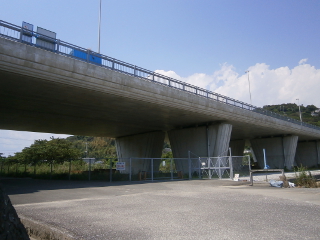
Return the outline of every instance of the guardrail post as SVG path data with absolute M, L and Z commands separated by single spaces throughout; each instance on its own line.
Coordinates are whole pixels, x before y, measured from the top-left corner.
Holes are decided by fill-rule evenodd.
M 134 76 L 136 76 L 136 66 L 134 66 Z
M 87 51 L 86 61 L 89 62 L 90 56 L 90 50 L 88 48 Z
M 21 43 L 22 41 L 23 31 L 23 27 L 21 27 L 19 40 L 20 40 Z
M 59 50 L 60 46 L 60 42 L 59 38 L 56 42 L 56 46 L 57 48 L 56 52 L 59 53 L 60 51 Z

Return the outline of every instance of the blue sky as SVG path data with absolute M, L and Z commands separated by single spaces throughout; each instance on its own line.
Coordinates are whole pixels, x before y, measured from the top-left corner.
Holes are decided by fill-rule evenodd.
M 244 71 L 249 70 L 252 99 L 252 104 L 259 106 L 295 102 L 298 97 L 302 105 L 314 104 L 320 108 L 319 92 L 320 88 L 320 0 L 296 0 L 262 1 L 250 0 L 102 0 L 101 43 L 101 53 L 144 68 L 162 73 L 179 79 L 249 103 L 248 78 Z M 56 32 L 58 39 L 97 51 L 98 47 L 98 24 L 99 0 L 27 0 L 11 0 L 1 2 L 0 19 L 20 26 L 23 21 Z M 0 131 L 0 152 L 21 151 L 23 141 L 10 139 L 27 139 L 26 147 L 35 139 L 41 138 L 39 134 L 5 131 Z M 53 135 L 48 133 L 43 139 Z

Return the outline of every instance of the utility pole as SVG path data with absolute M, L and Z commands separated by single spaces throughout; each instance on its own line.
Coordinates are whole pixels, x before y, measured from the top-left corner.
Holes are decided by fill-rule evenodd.
M 302 119 L 300 106 L 299 102 L 299 99 L 295 99 L 298 100 L 298 103 L 299 111 L 301 126 L 302 124 Z

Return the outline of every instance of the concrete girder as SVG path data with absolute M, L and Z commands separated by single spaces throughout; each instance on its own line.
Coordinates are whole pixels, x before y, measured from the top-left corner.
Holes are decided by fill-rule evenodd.
M 178 129 L 168 131 L 168 135 L 170 142 L 174 158 L 181 158 L 179 159 L 175 159 L 176 169 L 183 172 L 188 172 L 189 168 L 189 163 L 187 160 L 190 156 L 191 158 L 204 157 L 216 157 L 220 155 L 226 155 L 229 147 L 230 138 L 232 129 L 232 125 L 223 123 L 214 125 L 190 128 Z M 197 164 L 197 160 L 193 160 L 192 165 Z
M 161 158 L 162 150 L 165 136 L 165 132 L 158 131 L 152 132 L 122 137 L 116 138 L 116 148 L 117 152 L 118 160 L 126 163 L 126 168 L 125 172 L 129 173 L 130 158 Z M 151 171 L 151 163 L 150 159 L 131 159 L 131 173 L 136 174 L 142 171 Z M 161 159 L 154 159 L 153 162 L 153 170 L 158 172 Z

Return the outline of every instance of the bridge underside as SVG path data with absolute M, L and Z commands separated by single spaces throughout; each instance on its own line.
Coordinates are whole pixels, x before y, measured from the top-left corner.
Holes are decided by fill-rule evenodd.
M 320 138 L 320 131 L 295 124 L 222 103 L 156 83 L 121 73 L 105 68 L 6 39 L 0 38 L 0 91 L 1 97 L 0 106 L 1 110 L 0 127 L 2 129 L 82 135 L 112 137 L 122 139 L 154 132 L 167 132 L 171 141 L 184 143 L 186 139 L 177 140 L 174 136 L 175 131 L 182 133 L 184 129 L 194 129 L 226 125 L 231 126 L 229 131 L 225 131 L 224 135 L 216 135 L 216 140 L 233 144 L 235 148 L 241 149 L 245 139 L 250 139 L 274 137 L 298 136 L 298 141 L 314 141 Z M 206 133 L 201 133 L 199 137 L 207 146 Z M 174 147 L 173 152 L 180 156 L 179 147 Z M 192 142 L 188 140 L 191 148 L 197 147 Z M 218 151 L 222 151 L 226 147 L 223 143 Z M 133 157 L 146 157 L 143 153 Z M 188 131 L 201 131 L 199 130 L 184 130 Z
M 231 135 L 231 139 L 240 139 L 269 136 L 271 135 L 275 136 L 289 134 L 286 130 L 267 128 L 263 128 L 257 125 L 249 125 L 245 123 L 236 122 L 231 119 L 220 117 L 213 114 L 207 115 L 202 115 L 197 112 L 193 112 L 186 109 L 181 109 L 171 106 L 164 106 L 153 102 L 143 101 L 108 93 L 107 94 L 98 90 L 92 90 L 85 87 L 76 87 L 70 84 L 48 81 L 45 79 L 45 75 L 41 78 L 28 76 L 6 71 L 0 71 L 1 116 L 0 125 L 0 129 L 42 132 L 47 132 L 80 135 L 118 137 L 132 135 L 154 131 L 166 131 L 174 129 L 203 126 L 210 124 L 214 124 L 225 122 L 232 124 L 233 128 Z

